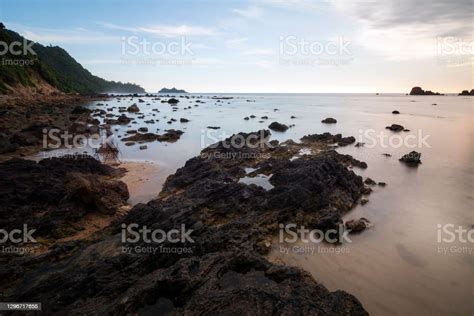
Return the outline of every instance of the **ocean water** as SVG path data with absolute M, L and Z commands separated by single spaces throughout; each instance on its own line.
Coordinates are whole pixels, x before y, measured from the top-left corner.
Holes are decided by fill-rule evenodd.
M 272 138 L 280 140 L 292 139 L 296 141 L 304 135 L 323 132 L 340 133 L 366 143 L 363 147 L 347 146 L 336 150 L 367 162 L 367 170 L 353 169 L 357 174 L 387 183 L 386 187 L 375 187 L 366 205 L 357 207 L 346 215 L 346 219 L 366 217 L 373 226 L 359 235 L 351 235 L 352 242 L 339 245 L 345 249 L 344 253 L 331 252 L 330 245 L 298 243 L 290 246 L 309 246 L 319 250 L 314 253 L 282 253 L 276 244 L 269 259 L 304 268 L 331 290 L 342 289 L 356 296 L 370 313 L 377 315 L 470 315 L 474 312 L 473 299 L 473 243 L 456 237 L 452 242 L 438 241 L 439 236 L 450 237 L 439 230 L 444 225 L 473 229 L 474 171 L 472 165 L 474 155 L 473 136 L 474 98 L 457 96 L 422 96 L 358 94 L 251 94 L 225 95 L 234 99 L 213 101 L 214 94 L 199 94 L 203 103 L 196 103 L 196 99 L 179 98 L 178 111 L 174 112 L 169 104 L 143 97 L 146 103 L 139 103 L 137 98 L 106 101 L 107 106 L 98 106 L 93 102 L 87 105 L 91 108 L 107 108 L 137 104 L 146 117 L 129 126 L 112 126 L 116 136 L 124 136 L 126 130 L 146 126 L 150 132 L 163 133 L 165 129 L 179 129 L 185 132 L 176 143 L 147 142 L 148 150 L 140 150 L 138 145 L 127 147 L 119 140 L 121 161 L 155 161 L 161 169 L 152 177 L 159 178 L 158 184 L 207 146 L 238 132 L 248 132 L 266 128 L 273 121 L 296 125 L 283 133 L 272 132 Z M 417 167 L 409 167 L 399 162 L 397 158 L 413 150 L 421 153 L 422 164 Z M 394 123 L 400 124 L 411 131 L 395 133 L 384 128 Z M 159 193 L 161 185 L 146 188 L 146 196 L 153 197 Z M 324 124 L 320 121 L 327 117 L 337 118 L 337 124 Z M 142 123 L 149 119 L 160 120 L 154 124 Z M 189 123 L 179 123 L 180 118 L 190 119 Z M 218 130 L 207 129 L 206 126 L 220 126 Z M 255 119 L 246 120 L 242 118 L 255 114 Z M 175 118 L 177 122 L 166 124 L 170 118 Z M 392 115 L 392 110 L 398 110 L 402 114 Z M 139 114 L 124 113 L 131 118 Z M 269 116 L 263 121 L 260 116 Z

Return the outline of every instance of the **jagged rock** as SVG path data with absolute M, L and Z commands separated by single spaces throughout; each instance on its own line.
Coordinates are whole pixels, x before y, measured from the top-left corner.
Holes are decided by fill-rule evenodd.
M 180 118 L 180 122 L 183 123 L 189 122 L 189 119 L 184 118 Z
M 123 114 L 119 116 L 117 120 L 117 123 L 122 125 L 130 123 L 132 119 L 128 117 L 124 114 Z
M 184 132 L 180 130 L 168 129 L 165 133 L 161 135 L 157 135 L 157 137 L 156 139 L 161 142 L 176 142 Z
M 403 162 L 409 165 L 413 165 L 416 166 L 419 164 L 421 164 L 421 153 L 415 152 L 417 151 L 413 151 L 409 153 L 400 158 L 399 161 Z
M 35 237 L 53 238 L 54 239 L 68 236 L 76 232 L 73 225 L 86 215 L 91 213 L 114 214 L 120 206 L 125 205 L 129 196 L 127 187 L 123 182 L 113 179 L 119 174 L 112 168 L 91 157 L 83 156 L 73 156 L 60 158 L 44 159 L 37 163 L 31 160 L 15 159 L 9 160 L 0 164 L 0 227 L 8 230 L 20 227 L 24 224 L 36 229 Z
M 364 181 L 365 184 L 370 185 L 375 185 L 376 183 L 374 180 L 369 177 L 367 177 Z
M 350 233 L 359 233 L 363 231 L 369 226 L 370 222 L 369 220 L 363 217 L 357 220 L 350 220 L 345 223 L 346 229 L 350 230 Z
M 133 103 L 135 104 L 133 104 L 129 107 L 127 109 L 128 113 L 129 112 L 135 113 L 140 111 L 140 110 L 137 105 L 138 104 Z
M 285 132 L 288 128 L 288 126 L 284 124 L 282 124 L 278 122 L 273 122 L 267 127 L 270 128 L 272 130 L 280 132 Z
M 429 90 L 426 91 L 424 90 L 420 87 L 413 87 L 410 92 L 410 95 L 444 95 L 437 92 L 433 92 Z
M 300 269 L 270 263 L 264 256 L 268 249 L 267 242 L 277 232 L 279 223 L 285 222 L 325 229 L 332 228 L 342 223 L 342 215 L 349 211 L 360 198 L 364 184 L 362 178 L 347 168 L 344 162 L 353 158 L 336 152 L 324 141 L 313 141 L 311 145 L 321 150 L 302 159 L 290 160 L 292 156 L 307 144 L 285 142 L 286 145 L 268 146 L 269 130 L 256 133 L 240 133 L 205 149 L 200 156 L 191 159 L 173 175 L 168 177 L 158 198 L 146 204 L 139 204 L 92 243 L 74 247 L 61 247 L 48 257 L 28 263 L 25 277 L 29 282 L 7 282 L 5 301 L 22 301 L 26 296 L 29 300 L 43 302 L 43 313 L 104 314 L 141 314 L 165 311 L 169 314 L 259 314 L 270 309 L 275 314 L 368 315 L 355 297 L 341 291 L 330 292 Z M 166 231 L 185 225 L 186 229 L 191 229 L 192 242 L 172 243 L 168 241 L 150 244 L 143 240 L 133 243 L 121 242 L 122 225 L 133 224 Z M 260 187 L 239 182 L 246 173 L 244 167 L 251 167 L 273 176 L 269 180 L 274 187 L 268 191 Z M 145 247 L 174 249 L 189 248 L 190 252 L 146 253 L 125 253 L 122 247 Z M 243 146 L 228 146 L 241 138 L 247 140 Z M 230 159 L 216 154 L 234 153 Z

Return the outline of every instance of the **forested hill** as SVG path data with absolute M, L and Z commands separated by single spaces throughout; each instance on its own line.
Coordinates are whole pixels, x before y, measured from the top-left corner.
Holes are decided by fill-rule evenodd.
M 27 48 L 25 54 L 16 55 L 4 48 L 8 45 L 15 41 L 21 42 L 21 47 L 16 46 L 14 50 L 21 50 L 31 42 L 15 32 L 7 29 L 0 22 L 0 41 L 5 44 L 1 44 L 0 50 L 0 69 L 0 94 L 15 93 L 15 90 L 29 88 L 40 91 L 46 87 L 68 93 L 75 92 L 82 94 L 104 93 L 108 92 L 121 93 L 141 93 L 145 92 L 143 88 L 136 84 L 108 81 L 92 74 L 80 64 L 65 50 L 58 46 L 44 46 L 38 43 L 34 43 L 30 48 L 36 55 L 32 54 Z

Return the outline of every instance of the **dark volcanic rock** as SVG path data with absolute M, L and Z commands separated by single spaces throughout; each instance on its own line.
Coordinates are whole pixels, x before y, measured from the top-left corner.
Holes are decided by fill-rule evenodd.
M 189 122 L 189 119 L 184 118 L 180 118 L 180 122 L 183 123 Z
M 288 128 L 288 126 L 287 125 L 276 122 L 272 122 L 268 127 L 270 129 L 275 131 L 282 132 L 286 131 Z
M 133 103 L 135 104 L 133 104 L 129 107 L 127 109 L 128 113 L 129 112 L 135 113 L 140 111 L 139 106 L 138 108 L 137 104 Z
M 362 179 L 342 163 L 349 158 L 332 150 L 323 142 L 313 141 L 310 145 L 321 149 L 317 154 L 294 160 L 288 159 L 304 145 L 288 142 L 283 146 L 267 146 L 269 131 L 254 133 L 240 133 L 203 150 L 202 155 L 191 159 L 173 175 L 169 176 L 158 199 L 134 207 L 124 218 L 93 244 L 76 247 L 74 251 L 63 248 L 56 250 L 54 263 L 30 265 L 24 277 L 28 281 L 20 284 L 10 283 L 4 301 L 42 301 L 44 313 L 103 314 L 140 314 L 159 310 L 171 314 L 250 314 L 367 315 L 359 301 L 343 291 L 330 292 L 306 273 L 298 269 L 271 263 L 263 256 L 269 249 L 271 238 L 278 230 L 279 223 L 290 223 L 326 229 L 342 223 L 342 215 L 352 208 L 360 198 L 364 185 Z M 192 241 L 151 243 L 140 240 L 134 243 L 121 242 L 121 224 L 132 224 L 165 231 L 183 226 L 191 230 Z M 243 167 L 251 167 L 272 175 L 270 181 L 274 188 L 268 191 L 260 187 L 238 182 L 246 173 Z M 151 252 L 129 253 L 122 251 L 123 247 L 151 247 L 155 249 L 175 249 L 190 248 L 185 252 Z M 246 139 L 245 146 L 229 146 L 237 138 Z M 216 154 L 233 153 L 229 159 Z
M 386 129 L 388 129 L 395 132 L 399 132 L 404 130 L 404 127 L 401 125 L 397 124 L 393 124 L 390 126 L 386 126 Z
M 393 113 L 391 114 L 399 114 L 401 113 L 397 110 L 395 110 L 391 112 Z
M 117 175 L 115 170 L 91 157 L 78 157 L 44 159 L 38 163 L 29 160 L 13 159 L 0 164 L 0 227 L 8 230 L 21 227 L 25 224 L 37 230 L 34 237 L 60 238 L 76 232 L 72 225 L 89 213 L 114 214 L 120 206 L 125 205 L 129 196 L 126 184 L 112 178 Z
M 170 98 L 167 102 L 170 104 L 175 104 L 179 103 L 179 100 L 174 98 Z
M 157 135 L 157 137 L 156 139 L 161 142 L 176 142 L 184 132 L 180 130 L 168 129 L 165 133 L 161 135 Z
M 471 89 L 471 91 L 465 90 L 464 90 L 460 93 L 458 94 L 461 96 L 474 96 L 474 89 Z
M 127 142 L 151 142 L 157 140 L 157 138 L 159 135 L 152 133 L 135 133 L 137 134 L 127 137 L 123 138 L 122 141 Z
M 399 161 L 403 162 L 409 165 L 418 166 L 416 165 L 421 164 L 421 153 L 415 152 L 417 151 L 413 151 L 407 154 L 406 154 L 399 159 Z
M 326 118 L 321 121 L 322 123 L 331 124 L 337 123 L 337 120 L 333 118 L 329 118 L 331 117 L 327 118 Z
M 123 114 L 118 117 L 117 122 L 118 124 L 122 124 L 122 125 L 130 123 L 130 122 L 132 119 L 128 117 L 124 114 Z
M 356 139 L 352 136 L 344 137 L 343 138 L 341 134 L 337 134 L 333 135 L 327 132 L 320 134 L 306 135 L 300 139 L 304 142 L 322 142 L 328 144 L 333 144 L 337 143 L 340 146 L 346 146 L 355 143 Z
M 433 92 L 429 90 L 424 90 L 420 87 L 413 87 L 410 92 L 410 95 L 444 95 L 437 92 Z
M 361 218 L 357 220 L 350 220 L 345 223 L 346 229 L 350 230 L 350 233 L 359 233 L 363 231 L 368 227 L 370 223 L 368 219 L 361 217 L 363 218 Z

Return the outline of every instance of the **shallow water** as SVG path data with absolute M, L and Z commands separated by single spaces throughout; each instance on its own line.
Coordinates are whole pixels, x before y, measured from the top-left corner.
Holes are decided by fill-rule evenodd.
M 366 170 L 354 169 L 357 174 L 388 183 L 384 188 L 376 186 L 366 205 L 357 207 L 347 215 L 347 219 L 366 217 L 373 223 L 373 227 L 359 235 L 352 236 L 352 243 L 340 245 L 348 252 L 341 253 L 327 252 L 328 245 L 308 245 L 317 248 L 320 252 L 301 254 L 280 252 L 276 245 L 270 259 L 302 267 L 331 290 L 341 289 L 355 295 L 369 312 L 376 315 L 439 314 L 472 315 L 474 308 L 472 301 L 474 280 L 473 265 L 472 243 L 441 243 L 437 242 L 438 224 L 451 224 L 470 229 L 474 223 L 473 216 L 473 118 L 474 98 L 454 96 L 357 95 L 318 94 L 290 95 L 265 94 L 261 95 L 234 95 L 234 99 L 217 101 L 209 99 L 212 95 L 203 95 L 204 104 L 194 107 L 196 100 L 180 98 L 179 111 L 173 112 L 169 104 L 143 97 L 146 103 L 138 103 L 138 98 L 106 101 L 107 106 L 95 106 L 96 102 L 88 105 L 93 108 L 128 106 L 135 102 L 148 119 L 160 119 L 156 124 L 145 124 L 140 120 L 129 126 L 114 126 L 116 135 L 125 135 L 125 130 L 148 126 L 149 132 L 162 133 L 168 128 L 180 129 L 185 132 L 177 143 L 147 143 L 148 150 L 139 150 L 139 144 L 129 147 L 120 142 L 121 160 L 155 161 L 161 167 L 155 177 L 160 178 L 154 190 L 158 193 L 165 178 L 207 146 L 234 133 L 255 131 L 266 127 L 273 121 L 296 125 L 283 133 L 273 132 L 272 138 L 280 140 L 291 139 L 297 140 L 304 135 L 323 132 L 340 133 L 366 143 L 363 147 L 348 146 L 337 150 L 369 163 Z M 397 158 L 413 150 L 421 152 L 422 163 L 418 168 L 407 167 L 399 162 Z M 426 142 L 412 149 L 407 144 L 396 146 L 398 140 L 412 138 L 419 139 L 428 135 Z M 387 141 L 377 141 L 373 147 L 367 136 L 379 135 L 392 136 L 392 146 L 384 146 Z M 409 132 L 394 133 L 384 128 L 393 123 L 402 124 Z M 337 118 L 337 124 L 323 124 L 319 121 L 327 117 Z M 460 253 L 453 250 L 452 246 L 468 248 Z M 448 247 L 448 254 L 440 253 L 440 247 Z M 221 126 L 220 130 L 210 130 L 206 126 Z M 181 117 L 189 119 L 189 123 L 179 123 Z M 252 114 L 258 117 L 248 120 L 242 119 Z M 178 120 L 170 124 L 166 123 L 171 117 Z M 394 110 L 400 110 L 400 115 L 390 114 Z M 261 123 L 261 115 L 270 117 Z M 131 118 L 138 114 L 124 113 Z M 393 157 L 386 157 L 381 153 L 389 153 Z M 182 110 L 191 104 L 191 110 Z M 161 113 L 152 112 L 156 107 Z

